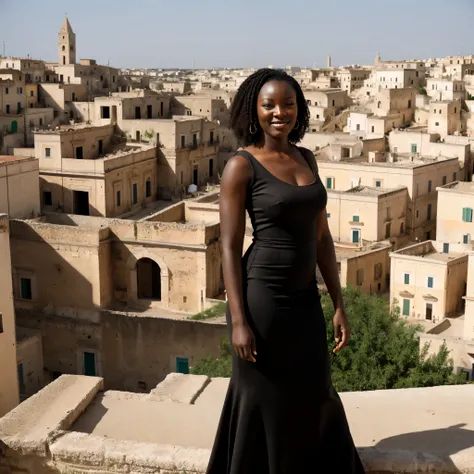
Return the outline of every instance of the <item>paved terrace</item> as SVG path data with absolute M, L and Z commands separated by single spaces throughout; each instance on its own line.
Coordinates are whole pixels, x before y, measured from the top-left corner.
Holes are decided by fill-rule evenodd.
M 207 463 L 228 380 L 178 374 L 171 374 L 149 394 L 108 391 L 104 393 L 102 378 L 64 375 L 0 420 L 0 446 L 4 455 L 0 460 L 0 473 L 44 474 L 69 473 L 122 473 L 191 474 L 204 473 Z M 355 440 L 368 473 L 474 473 L 474 385 L 394 390 L 341 394 Z

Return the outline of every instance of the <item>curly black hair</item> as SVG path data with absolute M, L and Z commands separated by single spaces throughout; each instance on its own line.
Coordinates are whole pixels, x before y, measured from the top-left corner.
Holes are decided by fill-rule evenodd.
M 263 68 L 250 75 L 241 85 L 238 90 L 233 101 L 230 112 L 230 128 L 243 146 L 256 145 L 260 142 L 262 132 L 257 115 L 257 98 L 261 88 L 266 83 L 273 80 L 280 81 L 285 81 L 290 84 L 296 93 L 297 109 L 297 123 L 299 123 L 299 127 L 291 131 L 288 137 L 289 143 L 296 143 L 302 140 L 308 128 L 310 115 L 309 109 L 301 87 L 295 79 L 284 71 L 276 69 Z M 254 135 L 250 133 L 250 126 L 256 126 L 257 131 Z

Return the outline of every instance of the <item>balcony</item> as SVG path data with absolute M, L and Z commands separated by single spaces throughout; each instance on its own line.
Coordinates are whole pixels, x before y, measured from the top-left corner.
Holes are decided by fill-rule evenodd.
M 209 379 L 205 376 L 171 374 L 150 393 L 127 393 L 116 391 L 104 391 L 102 378 L 67 375 L 62 376 L 0 420 L 0 442 L 3 452 L 0 462 L 0 472 L 40 473 L 91 472 L 112 473 L 145 472 L 204 473 L 229 379 Z M 474 384 L 417 389 L 393 390 L 341 394 L 351 429 L 367 473 L 474 473 Z M 330 468 L 320 472 L 332 472 Z

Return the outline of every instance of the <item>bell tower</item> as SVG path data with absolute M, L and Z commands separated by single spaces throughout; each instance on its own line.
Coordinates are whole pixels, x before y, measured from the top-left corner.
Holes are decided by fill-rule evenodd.
M 60 30 L 58 34 L 58 65 L 68 65 L 76 63 L 76 40 L 75 35 L 69 22 L 67 16 L 64 20 Z

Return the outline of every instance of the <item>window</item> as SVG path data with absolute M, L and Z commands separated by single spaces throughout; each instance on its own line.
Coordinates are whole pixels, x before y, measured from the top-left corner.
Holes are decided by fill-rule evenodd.
M 43 205 L 46 206 L 52 206 L 52 193 L 49 191 L 44 191 L 43 194 Z
M 372 126 L 371 128 L 371 132 L 374 133 L 375 131 L 375 126 Z
M 465 234 L 464 236 L 463 234 L 463 244 L 468 244 L 470 239 L 469 238 L 469 234 Z
M 119 189 L 116 193 L 116 206 L 119 207 L 121 206 L 121 192 Z
M 209 177 L 212 177 L 214 174 L 214 162 L 212 158 L 210 158 L 209 161 Z
M 405 285 L 409 285 L 410 283 L 410 275 L 409 273 L 405 273 L 404 276 L 404 283 Z
M 359 131 L 360 129 L 360 124 L 357 124 L 356 126 L 356 130 Z
M 443 176 L 442 179 L 442 185 L 445 185 L 447 181 L 447 177 L 445 176 Z
M 178 357 L 176 359 L 176 372 L 178 373 L 189 374 L 189 362 L 188 358 L 184 358 Z
M 335 179 L 332 177 L 327 177 L 326 180 L 326 188 L 329 189 L 335 189 Z
M 411 147 L 411 152 L 413 153 L 417 153 L 417 146 L 416 144 L 412 144 Z
M 433 286 L 434 278 L 432 277 L 428 277 L 427 282 L 427 287 L 429 288 L 433 288 Z
M 449 243 L 443 243 L 443 253 L 448 254 L 449 252 Z
M 439 126 L 439 122 L 435 122 L 435 126 Z
M 212 145 L 214 144 L 214 131 L 210 131 L 210 138 L 209 142 L 211 146 Z
M 431 192 L 432 188 L 432 182 L 430 179 L 428 182 L 428 192 Z
M 380 180 L 376 180 L 375 183 L 375 187 L 381 187 L 381 182 Z
M 327 218 L 330 218 L 331 216 L 331 215 L 328 211 L 327 213 Z
M 374 280 L 380 280 L 382 277 L 382 263 L 378 263 L 374 265 Z
M 32 91 L 34 90 L 30 91 L 30 97 L 34 97 L 34 91 Z
M 360 220 L 358 219 L 360 219 L 358 215 L 354 215 L 352 218 L 352 222 L 360 222 Z
M 5 89 L 5 94 L 8 95 L 9 93 L 9 89 L 7 86 Z
M 352 232 L 352 243 L 360 243 L 360 230 L 358 229 L 353 229 Z
M 10 114 L 10 104 L 6 104 L 6 114 Z
M 403 301 L 402 314 L 405 316 L 409 316 L 410 308 L 410 300 L 408 299 L 403 299 Z
M 76 159 L 83 159 L 83 147 L 81 146 L 77 147 L 76 148 Z
M 20 278 L 20 297 L 21 299 L 30 300 L 32 299 L 32 288 L 31 279 L 29 278 L 22 278 L 24 277 Z
M 100 108 L 101 112 L 101 119 L 110 119 L 110 107 L 108 106 L 104 106 Z
M 472 208 L 463 208 L 462 213 L 462 220 L 465 222 L 472 222 Z
M 457 174 L 455 171 L 453 174 L 453 181 L 456 181 L 457 179 Z
M 51 148 L 45 148 L 45 158 L 51 158 Z
M 193 147 L 197 147 L 198 145 L 198 138 L 196 133 L 193 133 Z
M 427 209 L 427 221 L 430 221 L 432 216 L 432 204 L 428 204 Z
M 364 272 L 363 268 L 361 268 L 357 270 L 357 285 L 360 286 L 363 284 L 364 278 Z
M 133 183 L 132 188 L 132 202 L 133 204 L 137 204 L 138 202 L 138 185 L 137 183 Z
M 151 196 L 151 179 L 149 178 L 146 179 L 145 188 L 146 199 L 147 198 Z
M 181 135 L 180 140 L 180 144 L 181 148 L 185 148 L 186 143 L 186 139 L 185 135 Z

